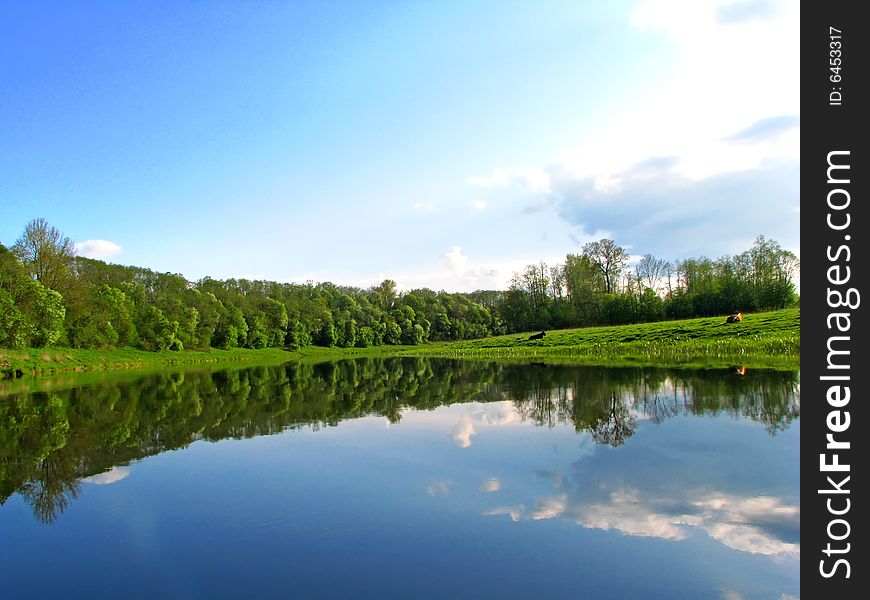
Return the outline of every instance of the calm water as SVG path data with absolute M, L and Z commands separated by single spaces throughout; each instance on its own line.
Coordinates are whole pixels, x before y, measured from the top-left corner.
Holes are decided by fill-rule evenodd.
M 501 364 L 408 358 L 171 374 L 0 398 L 0 597 L 334 597 L 475 598 L 506 597 L 771 599 L 799 597 L 799 373 L 690 371 Z

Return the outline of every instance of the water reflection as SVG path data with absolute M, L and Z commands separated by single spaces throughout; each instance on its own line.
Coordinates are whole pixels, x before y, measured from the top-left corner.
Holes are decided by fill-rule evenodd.
M 376 415 L 398 424 L 411 408 L 429 410 L 458 403 L 483 402 L 489 409 L 461 414 L 449 435 L 460 449 L 471 447 L 478 426 L 525 422 L 547 427 L 566 424 L 600 444 L 614 447 L 629 444 L 641 421 L 662 422 L 674 416 L 725 413 L 759 422 L 773 435 L 799 417 L 799 377 L 797 373 L 753 371 L 739 377 L 727 371 L 685 371 L 662 369 L 616 369 L 399 358 L 352 360 L 319 364 L 299 364 L 218 371 L 185 372 L 58 391 L 21 394 L 0 399 L 0 505 L 19 492 L 42 523 L 52 523 L 80 495 L 82 483 L 107 485 L 124 479 L 131 461 L 186 446 L 195 441 L 255 437 L 301 427 L 318 429 L 363 416 Z M 776 497 L 742 498 L 688 484 L 677 493 L 634 488 L 603 479 L 597 486 L 579 485 L 576 474 L 552 474 L 555 494 L 535 502 L 534 506 L 498 506 L 488 513 L 518 520 L 564 517 L 588 527 L 619 530 L 630 535 L 680 539 L 686 524 L 702 528 L 733 548 L 751 547 L 771 553 L 791 551 L 789 546 L 769 542 L 764 531 L 778 527 L 793 528 L 800 512 Z M 449 495 L 452 483 L 446 480 L 431 483 L 430 496 Z M 492 495 L 502 489 L 502 482 L 494 476 L 479 484 L 481 490 Z M 758 514 L 772 515 L 769 522 L 759 522 Z
M 524 504 L 495 507 L 483 512 L 489 516 L 508 515 L 513 521 L 563 518 L 589 529 L 612 530 L 628 536 L 651 537 L 674 541 L 686 540 L 696 530 L 734 550 L 760 555 L 799 558 L 800 509 L 797 498 L 786 499 L 774 496 L 740 495 L 709 489 L 709 473 L 703 473 L 704 481 L 692 481 L 691 469 L 680 463 L 679 476 L 681 486 L 671 485 L 666 472 L 661 474 L 668 485 L 663 488 L 661 481 L 639 487 L 606 478 L 558 478 L 554 494 L 536 498 L 531 509 Z

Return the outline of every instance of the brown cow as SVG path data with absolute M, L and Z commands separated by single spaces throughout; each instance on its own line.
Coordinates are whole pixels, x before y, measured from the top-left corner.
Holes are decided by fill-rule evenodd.
M 727 316 L 726 323 L 734 323 L 741 322 L 743 319 L 742 311 L 732 315 Z

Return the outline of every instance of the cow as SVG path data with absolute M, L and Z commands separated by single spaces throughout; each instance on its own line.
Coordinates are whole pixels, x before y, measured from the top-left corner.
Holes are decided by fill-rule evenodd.
M 540 332 L 540 333 L 529 336 L 528 340 L 538 340 L 543 339 L 543 338 L 546 334 L 545 330 Z
M 743 318 L 742 312 L 738 312 L 738 313 L 730 315 L 726 318 L 726 323 L 735 323 L 740 322 L 744 319 Z

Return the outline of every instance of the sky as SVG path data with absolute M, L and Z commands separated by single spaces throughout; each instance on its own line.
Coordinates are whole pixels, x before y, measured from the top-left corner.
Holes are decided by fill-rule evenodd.
M 447 1 L 297 2 L 0 2 L 0 243 L 11 247 L 31 219 L 42 217 L 73 239 L 80 255 L 187 276 L 324 282 L 367 287 L 391 277 L 405 290 L 420 287 L 458 291 L 505 288 L 514 272 L 542 260 L 555 265 L 587 242 L 609 236 L 635 256 L 649 253 L 668 259 L 736 254 L 762 234 L 799 255 L 799 2 L 784 0 Z

